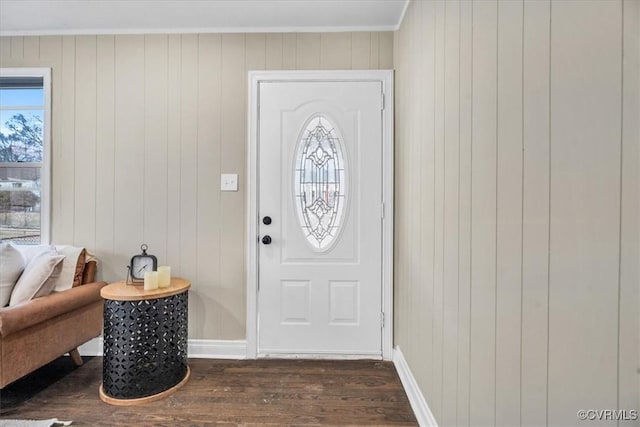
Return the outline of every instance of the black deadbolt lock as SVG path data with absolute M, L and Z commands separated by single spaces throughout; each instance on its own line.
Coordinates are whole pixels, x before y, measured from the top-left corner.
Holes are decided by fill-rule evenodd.
M 272 222 L 272 220 L 270 216 L 265 216 L 263 219 L 263 224 L 268 225 L 270 225 Z
M 265 235 L 262 239 L 262 243 L 266 245 L 271 244 L 272 240 L 272 239 L 269 235 Z

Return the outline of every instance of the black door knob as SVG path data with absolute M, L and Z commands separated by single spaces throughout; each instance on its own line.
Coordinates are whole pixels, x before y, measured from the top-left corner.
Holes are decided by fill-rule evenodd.
M 262 239 L 262 243 L 266 245 L 267 245 L 271 244 L 272 240 L 272 239 L 269 235 L 265 235 Z
M 270 225 L 272 222 L 272 220 L 270 216 L 265 216 L 263 219 L 263 224 L 268 225 Z

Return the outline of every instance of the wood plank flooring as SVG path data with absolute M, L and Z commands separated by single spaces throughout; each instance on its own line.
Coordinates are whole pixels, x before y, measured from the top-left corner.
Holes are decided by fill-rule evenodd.
M 44 419 L 56 417 L 63 420 L 73 420 L 73 426 L 200 426 L 213 425 L 236 426 L 308 426 L 312 425 L 355 426 L 375 426 L 418 425 L 394 367 L 390 362 L 366 361 L 251 360 L 241 361 L 197 359 L 190 359 L 191 377 L 188 383 L 176 393 L 163 400 L 133 407 L 122 407 L 107 405 L 99 399 L 98 390 L 102 376 L 102 358 L 85 358 L 85 365 L 75 369 L 69 357 L 63 357 L 0 391 L 0 418 Z

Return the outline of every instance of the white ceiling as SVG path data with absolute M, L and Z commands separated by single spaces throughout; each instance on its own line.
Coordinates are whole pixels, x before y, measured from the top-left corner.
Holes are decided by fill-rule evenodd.
M 379 31 L 394 30 L 398 28 L 409 0 L 0 0 L 0 35 L 96 34 L 226 32 L 279 32 L 302 31 Z

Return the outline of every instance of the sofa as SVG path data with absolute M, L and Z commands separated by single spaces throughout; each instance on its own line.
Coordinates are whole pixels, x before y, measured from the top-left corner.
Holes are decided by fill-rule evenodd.
M 69 353 L 73 362 L 80 367 L 82 360 L 77 349 L 82 344 L 100 335 L 102 330 L 103 302 L 99 292 L 106 283 L 94 281 L 97 268 L 97 260 L 88 260 L 76 266 L 77 282 L 73 287 L 59 292 L 55 292 L 13 305 L 0 308 L 0 389 L 29 373 L 63 355 Z

